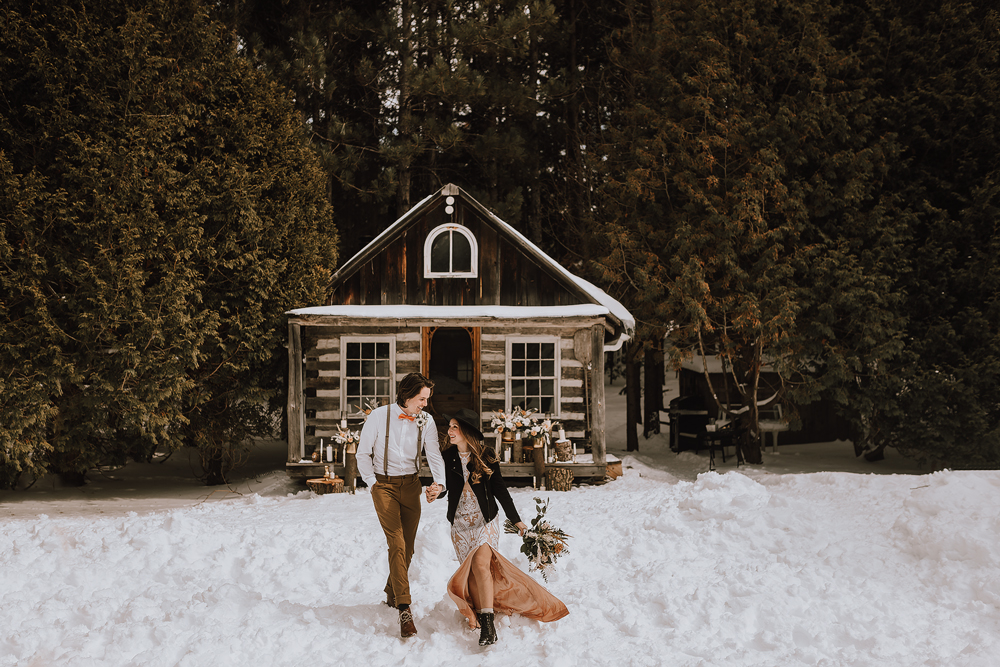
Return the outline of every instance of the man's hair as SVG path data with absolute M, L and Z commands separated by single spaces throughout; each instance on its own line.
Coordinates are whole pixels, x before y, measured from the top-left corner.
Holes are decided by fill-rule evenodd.
M 397 387 L 397 404 L 401 407 L 405 407 L 405 403 L 412 398 L 420 393 L 424 388 L 428 388 L 433 392 L 434 383 L 428 378 L 419 373 L 410 373 L 403 378 L 399 383 Z

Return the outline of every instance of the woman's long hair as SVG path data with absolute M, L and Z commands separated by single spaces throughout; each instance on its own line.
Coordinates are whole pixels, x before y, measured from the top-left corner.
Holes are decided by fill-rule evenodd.
M 497 462 L 498 458 L 492 447 L 487 446 L 460 421 L 456 419 L 456 423 L 461 434 L 468 444 L 474 465 L 469 477 L 469 484 L 478 484 L 484 473 L 488 479 L 492 474 L 491 464 Z M 454 446 L 449 437 L 447 441 L 447 447 Z

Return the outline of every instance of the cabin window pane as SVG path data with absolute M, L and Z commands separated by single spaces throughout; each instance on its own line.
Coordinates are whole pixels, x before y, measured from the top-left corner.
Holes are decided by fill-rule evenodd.
M 469 383 L 473 382 L 473 374 L 472 361 L 469 359 L 459 359 L 457 362 L 457 378 L 460 382 Z
M 460 234 L 451 233 L 452 251 L 452 272 L 471 272 L 471 265 L 472 251 L 469 241 L 464 235 Z
M 451 232 L 445 232 L 438 235 L 433 241 L 431 251 L 431 271 L 437 273 L 446 273 L 450 272 L 450 258 Z
M 512 408 L 518 407 L 543 413 L 555 413 L 557 404 L 558 374 L 556 354 L 558 347 L 556 343 L 533 340 L 518 342 L 510 340 L 509 344 L 510 356 L 510 404 Z
M 371 341 L 348 341 L 340 347 L 344 352 L 342 362 L 344 371 L 343 376 L 343 408 L 351 412 L 364 407 L 371 401 L 384 405 L 390 403 L 393 375 L 394 371 L 392 361 L 393 345 L 387 341 L 369 340 Z

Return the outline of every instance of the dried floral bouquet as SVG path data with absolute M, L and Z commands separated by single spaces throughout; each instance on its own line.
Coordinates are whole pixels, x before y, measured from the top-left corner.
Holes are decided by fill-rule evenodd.
M 525 531 L 520 551 L 527 556 L 529 563 L 529 570 L 539 570 L 542 574 L 543 578 L 547 583 L 547 571 L 554 566 L 558 557 L 569 552 L 567 541 L 571 536 L 556 528 L 543 518 L 547 511 L 549 499 L 542 503 L 541 498 L 535 498 L 537 515 L 531 522 L 532 527 Z M 519 534 L 518 528 L 508 518 L 504 526 L 505 533 Z

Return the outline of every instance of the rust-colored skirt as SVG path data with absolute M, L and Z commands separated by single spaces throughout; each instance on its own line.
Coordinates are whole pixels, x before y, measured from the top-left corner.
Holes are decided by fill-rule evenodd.
M 452 535 L 458 555 L 466 555 L 460 566 L 448 582 L 447 589 L 449 595 L 472 628 L 478 627 L 474 609 L 474 603 L 469 587 L 472 561 L 477 548 L 485 543 L 492 551 L 491 572 L 493 580 L 494 594 L 493 609 L 496 614 L 518 614 L 527 618 L 544 622 L 555 621 L 564 617 L 569 613 L 565 604 L 499 553 L 493 541 L 498 537 L 498 530 L 483 522 L 482 515 L 478 515 L 477 539 L 466 541 L 475 518 L 470 516 L 472 508 L 463 501 L 466 517 L 460 511 L 453 526 Z M 462 526 L 462 518 L 467 519 L 467 525 Z M 479 513 L 477 503 L 474 512 Z M 498 516 L 491 524 L 498 521 Z

